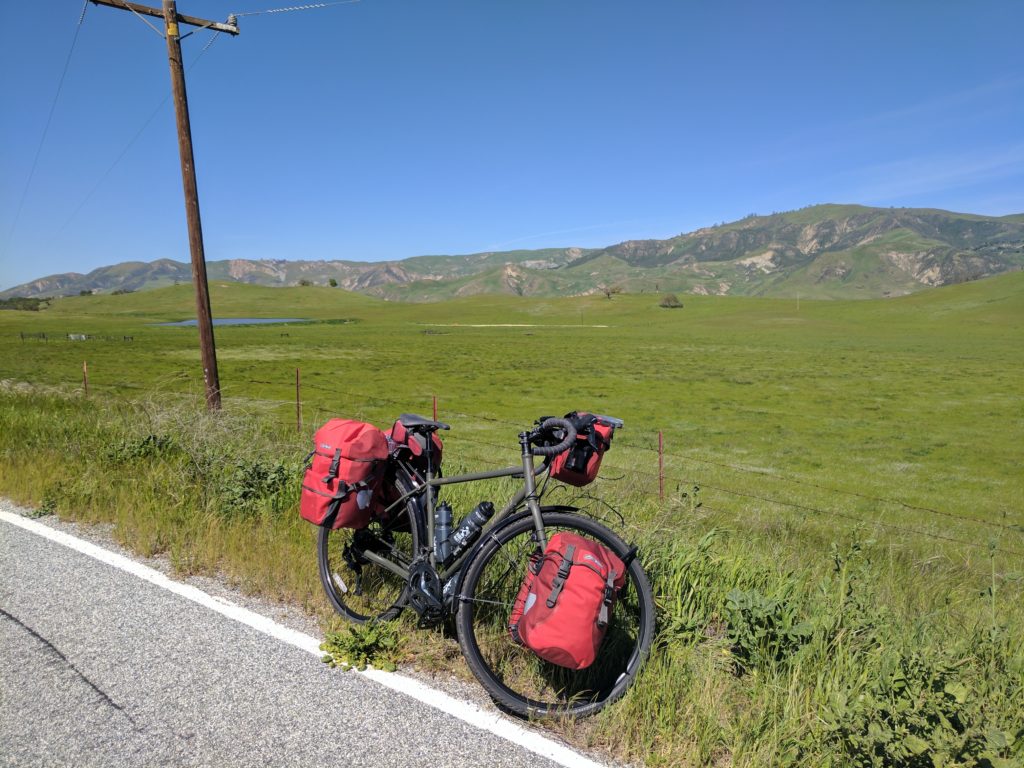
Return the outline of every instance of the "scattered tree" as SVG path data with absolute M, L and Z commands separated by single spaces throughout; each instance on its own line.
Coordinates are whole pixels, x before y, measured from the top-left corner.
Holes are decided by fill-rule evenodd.
M 27 311 L 39 311 L 44 303 L 49 301 L 49 298 L 38 298 L 12 297 L 8 299 L 0 299 L 0 310 L 5 309 Z
M 82 296 L 89 296 L 93 295 L 93 291 L 89 289 L 82 289 L 84 290 L 80 290 L 79 295 Z
M 302 287 L 308 287 L 313 285 L 313 281 L 304 278 L 299 280 L 298 285 Z
M 330 287 L 335 288 L 339 285 L 336 279 L 332 277 L 332 278 L 329 279 L 329 283 Z

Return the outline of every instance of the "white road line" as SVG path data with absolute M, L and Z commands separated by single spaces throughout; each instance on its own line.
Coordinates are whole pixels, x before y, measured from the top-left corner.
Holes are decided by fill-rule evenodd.
M 320 640 L 304 633 L 288 628 L 266 617 L 211 595 L 195 587 L 172 580 L 164 574 L 121 555 L 31 519 L 0 510 L 0 520 L 67 547 L 180 596 L 319 658 L 323 655 L 319 648 Z M 460 700 L 410 677 L 374 669 L 368 669 L 360 673 L 379 684 L 404 694 L 480 729 L 510 741 L 531 752 L 570 768 L 604 768 L 601 764 L 552 739 L 527 729 L 495 712 L 485 710 L 470 702 Z

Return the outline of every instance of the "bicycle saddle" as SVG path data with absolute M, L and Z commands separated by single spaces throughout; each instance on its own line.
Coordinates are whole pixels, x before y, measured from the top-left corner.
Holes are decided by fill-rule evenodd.
M 408 430 L 428 433 L 439 429 L 450 430 L 450 425 L 428 419 L 420 415 L 403 413 L 398 417 L 398 421 Z

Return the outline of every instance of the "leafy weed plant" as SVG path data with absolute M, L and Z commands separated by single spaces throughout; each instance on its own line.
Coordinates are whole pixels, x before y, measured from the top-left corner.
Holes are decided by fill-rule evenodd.
M 320 647 L 325 653 L 322 661 L 332 667 L 352 668 L 363 670 L 369 665 L 387 671 L 394 671 L 401 660 L 404 639 L 397 624 L 382 622 L 370 622 L 362 625 L 347 625 L 337 632 L 329 632 Z

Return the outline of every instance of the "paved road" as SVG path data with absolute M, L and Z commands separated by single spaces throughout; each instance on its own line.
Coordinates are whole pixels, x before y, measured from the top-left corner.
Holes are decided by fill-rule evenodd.
M 356 674 L 330 670 L 312 655 L 131 575 L 0 519 L 0 765 L 37 766 L 314 766 L 516 766 L 546 768 L 557 764 Z

